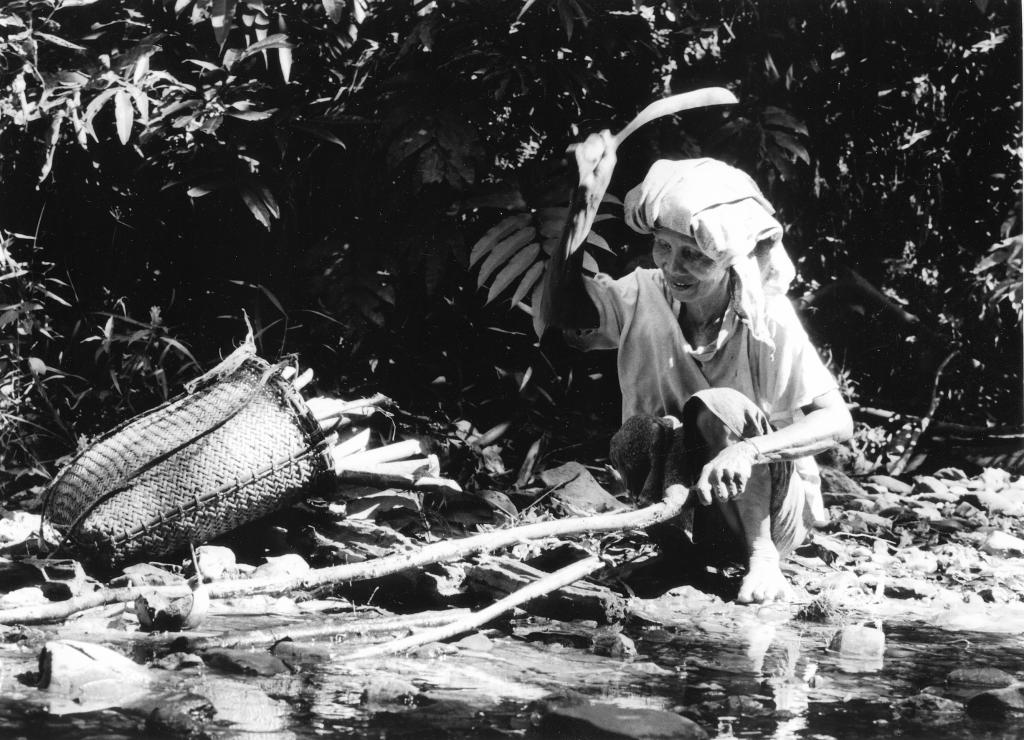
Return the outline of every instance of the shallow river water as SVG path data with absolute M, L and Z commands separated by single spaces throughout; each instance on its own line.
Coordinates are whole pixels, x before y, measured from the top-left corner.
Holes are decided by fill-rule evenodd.
M 992 631 L 942 629 L 916 617 L 877 623 L 887 635 L 884 656 L 877 660 L 851 660 L 827 648 L 838 625 L 795 621 L 787 608 L 751 608 L 706 601 L 697 608 L 680 598 L 641 603 L 625 634 L 633 640 L 638 654 L 627 658 L 601 657 L 591 648 L 595 637 L 612 634 L 596 625 L 523 618 L 459 647 L 421 650 L 418 656 L 345 661 L 345 643 L 323 642 L 309 647 L 308 659 L 292 656 L 291 671 L 268 677 L 231 675 L 194 662 L 173 670 L 152 668 L 161 678 L 149 695 L 124 707 L 76 713 L 74 706 L 28 684 L 45 634 L 0 648 L 0 738 L 67 738 L 153 737 L 145 718 L 155 707 L 184 701 L 187 694 L 200 695 L 217 711 L 202 727 L 213 738 L 271 737 L 275 738 L 350 737 L 411 738 L 544 737 L 540 720 L 548 701 L 579 703 L 585 700 L 619 707 L 667 710 L 695 719 L 714 737 L 773 738 L 1024 738 L 1024 719 L 976 719 L 963 711 L 916 717 L 897 708 L 901 700 L 925 692 L 963 701 L 983 689 L 947 683 L 951 670 L 963 668 L 997 668 L 1024 679 L 1024 639 L 1000 624 Z M 409 686 L 409 696 L 395 701 L 366 700 L 368 686 Z M 229 618 L 214 618 L 214 629 L 239 628 Z M 132 644 L 123 640 L 112 647 L 129 653 Z M 79 637 L 102 642 L 103 634 Z

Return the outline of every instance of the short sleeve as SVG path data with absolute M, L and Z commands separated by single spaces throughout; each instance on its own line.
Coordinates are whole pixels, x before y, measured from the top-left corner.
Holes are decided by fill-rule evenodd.
M 774 421 L 791 420 L 797 410 L 810 403 L 816 398 L 838 388 L 837 383 L 818 355 L 788 298 L 782 295 L 768 297 L 769 326 L 775 343 L 775 350 L 771 351 L 768 347 L 759 348 L 758 372 L 760 383 L 759 391 L 770 418 Z
M 584 277 L 584 283 L 587 293 L 599 313 L 599 323 L 597 327 L 585 329 L 569 329 L 563 330 L 566 341 L 572 346 L 582 350 L 617 349 L 620 337 L 629 317 L 635 310 L 638 293 L 637 277 L 635 272 L 616 280 L 601 272 L 592 277 Z

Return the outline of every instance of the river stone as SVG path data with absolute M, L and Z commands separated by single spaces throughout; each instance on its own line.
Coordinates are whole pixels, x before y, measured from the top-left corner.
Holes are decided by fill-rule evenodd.
M 208 545 L 203 545 L 196 550 L 200 570 L 205 578 L 217 580 L 223 577 L 226 571 L 234 569 L 237 561 L 234 551 L 227 547 Z
M 938 587 L 928 581 L 914 577 L 886 578 L 884 584 L 884 595 L 890 598 L 901 599 L 922 599 L 934 597 L 938 592 Z
M 145 728 L 148 733 L 160 736 L 183 737 L 201 737 L 205 725 L 213 716 L 215 712 L 213 705 L 203 696 L 189 695 L 184 697 L 173 699 L 153 709 L 146 721 Z
M 867 478 L 868 481 L 875 484 L 883 487 L 894 493 L 902 495 L 906 495 L 912 492 L 912 486 L 891 476 L 883 475 L 872 475 Z
M 863 658 L 867 659 L 881 657 L 885 650 L 885 636 L 883 630 L 872 627 L 855 625 L 845 627 L 835 634 L 830 643 L 830 649 L 839 652 L 841 656 L 851 658 Z
M 938 724 L 951 722 L 958 720 L 964 708 L 960 702 L 930 693 L 921 693 L 903 699 L 896 703 L 894 707 L 895 714 L 901 719 Z
M 617 632 L 609 632 L 595 635 L 591 651 L 598 655 L 621 659 L 629 659 L 637 656 L 638 652 L 634 641 L 629 637 Z
M 446 655 L 451 655 L 458 652 L 458 648 L 453 645 L 439 642 L 429 642 L 411 651 L 409 656 L 419 659 L 434 659 Z
M 266 558 L 266 562 L 256 568 L 253 577 L 291 577 L 305 574 L 311 570 L 311 566 L 299 555 L 291 553 L 279 556 Z
M 973 697 L 967 704 L 967 710 L 970 715 L 977 717 L 1002 717 L 1008 714 L 1024 713 L 1024 684 L 1017 684 L 1009 687 L 985 691 Z
M 980 686 L 998 688 L 1006 688 L 1015 682 L 1015 677 L 1000 669 L 991 667 L 958 668 L 947 675 L 946 682 L 950 684 L 972 686 Z
M 48 641 L 39 655 L 39 688 L 73 695 L 87 684 L 110 679 L 115 679 L 127 686 L 135 687 L 148 685 L 152 679 L 149 671 L 122 654 L 98 644 L 71 640 Z
M 413 702 L 414 697 L 421 692 L 414 684 L 398 678 L 389 676 L 378 676 L 371 679 L 364 687 L 361 698 L 361 704 L 374 706 L 399 704 L 408 705 Z
M 29 606 L 46 603 L 49 601 L 41 588 L 37 586 L 28 586 L 16 589 L 0 596 L 0 609 L 5 609 Z
M 578 738 L 588 740 L 592 739 L 631 738 L 642 740 L 661 738 L 671 738 L 683 740 L 696 739 L 704 740 L 709 735 L 699 724 L 672 712 L 640 708 L 625 708 L 607 704 L 593 704 L 583 706 L 554 708 L 541 720 L 540 731 L 545 737 L 556 737 L 568 740 Z
M 267 652 L 238 649 L 217 648 L 204 651 L 201 654 L 206 664 L 227 673 L 256 676 L 271 676 L 281 673 L 289 672 L 288 666 L 279 658 Z
M 912 488 L 912 493 L 926 499 L 931 500 L 949 501 L 958 499 L 955 495 L 950 495 L 946 484 L 932 476 L 916 476 Z M 930 494 L 939 494 L 939 498 L 931 498 Z
M 479 632 L 475 632 L 453 643 L 458 649 L 482 652 L 490 652 L 493 648 L 493 644 L 490 638 Z

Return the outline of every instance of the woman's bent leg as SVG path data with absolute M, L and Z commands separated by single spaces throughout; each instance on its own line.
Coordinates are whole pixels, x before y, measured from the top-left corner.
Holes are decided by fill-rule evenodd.
M 737 601 L 760 603 L 784 598 L 788 595 L 789 587 L 781 571 L 780 562 L 806 535 L 802 514 L 803 504 L 803 488 L 790 462 L 775 462 L 755 466 L 743 492 L 730 502 L 716 502 L 725 521 L 744 542 L 749 558 L 748 571 L 741 584 Z M 692 397 L 683 412 L 683 426 L 688 448 L 703 448 L 705 463 L 728 445 L 771 431 L 767 417 L 746 397 L 730 389 L 709 389 Z

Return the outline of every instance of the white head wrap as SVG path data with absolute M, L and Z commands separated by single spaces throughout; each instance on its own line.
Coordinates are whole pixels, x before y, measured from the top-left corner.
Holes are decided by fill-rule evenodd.
M 735 276 L 733 307 L 750 328 L 754 338 L 772 344 L 765 321 L 765 295 L 785 294 L 795 274 L 795 269 L 782 243 L 783 228 L 773 216 L 775 211 L 751 178 L 741 170 L 711 158 L 684 160 L 659 160 L 653 164 L 643 181 L 628 193 L 624 202 L 625 222 L 638 233 L 651 233 L 659 228 L 666 228 L 694 238 L 702 252 L 721 266 L 732 268 Z

